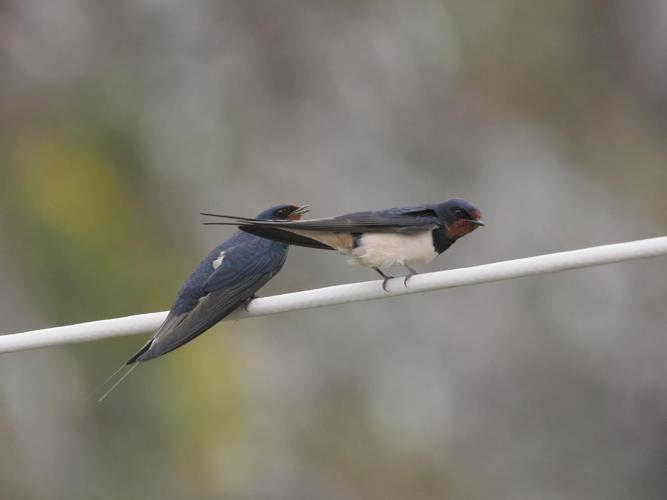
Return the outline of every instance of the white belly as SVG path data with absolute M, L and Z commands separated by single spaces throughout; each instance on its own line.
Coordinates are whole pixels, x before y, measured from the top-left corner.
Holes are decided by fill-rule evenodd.
M 437 254 L 433 247 L 432 234 L 429 230 L 419 233 L 406 234 L 388 233 L 366 233 L 358 240 L 358 246 L 349 251 L 350 262 L 365 266 L 381 268 L 396 265 L 409 265 L 413 263 L 429 263 Z

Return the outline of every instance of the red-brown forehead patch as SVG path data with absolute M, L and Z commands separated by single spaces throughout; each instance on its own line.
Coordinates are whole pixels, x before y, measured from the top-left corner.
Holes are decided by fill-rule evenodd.
M 470 212 L 473 217 L 477 220 L 482 220 L 482 215 L 481 211 L 477 210 L 475 210 Z
M 455 240 L 464 236 L 473 231 L 479 227 L 477 224 L 463 220 L 459 220 L 446 227 L 447 237 L 453 240 Z M 475 217 L 478 216 L 474 213 Z

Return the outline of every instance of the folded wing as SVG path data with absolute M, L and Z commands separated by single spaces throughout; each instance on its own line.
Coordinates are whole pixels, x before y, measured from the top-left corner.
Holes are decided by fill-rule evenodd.
M 210 277 L 204 286 L 200 297 L 192 309 L 184 312 L 171 311 L 165 321 L 147 344 L 128 361 L 128 365 L 138 361 L 145 361 L 165 354 L 179 347 L 200 335 L 247 301 L 281 269 L 286 256 L 285 250 L 273 252 L 228 252 L 220 266 Z
M 236 225 L 243 231 L 266 238 L 294 245 L 326 249 L 334 249 L 344 252 L 349 251 L 354 245 L 354 234 L 373 232 L 389 232 L 402 233 L 419 232 L 436 228 L 441 223 L 433 209 L 427 206 L 420 207 L 398 208 L 379 211 L 361 212 L 327 218 L 293 221 L 277 221 L 252 219 L 221 215 L 213 215 L 229 219 L 234 222 L 210 223 L 206 224 Z

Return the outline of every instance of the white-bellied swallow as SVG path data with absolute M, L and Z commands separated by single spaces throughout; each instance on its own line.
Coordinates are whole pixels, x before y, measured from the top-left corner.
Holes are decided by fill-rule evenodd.
M 351 263 L 371 267 L 384 277 L 383 287 L 386 291 L 386 282 L 393 277 L 384 273 L 381 268 L 399 265 L 406 267 L 410 273 L 405 277 L 404 283 L 417 272 L 410 265 L 417 263 L 427 263 L 447 249 L 458 239 L 483 225 L 481 211 L 465 200 L 453 199 L 442 203 L 400 208 L 361 212 L 326 218 L 294 221 L 263 220 L 215 214 L 201 214 L 229 219 L 234 222 L 209 222 L 205 224 L 237 225 L 243 231 L 279 242 L 315 248 L 336 250 L 349 257 Z
M 288 245 L 283 242 L 277 242 L 244 232 L 238 232 L 211 251 L 190 276 L 180 290 L 175 301 L 163 323 L 143 347 L 127 361 L 128 365 L 149 360 L 167 353 L 187 343 L 210 328 L 240 306 L 246 305 L 255 295 L 257 291 L 280 271 L 287 257 Z M 263 211 L 257 216 L 256 220 L 296 221 L 307 211 L 307 206 L 279 205 Z

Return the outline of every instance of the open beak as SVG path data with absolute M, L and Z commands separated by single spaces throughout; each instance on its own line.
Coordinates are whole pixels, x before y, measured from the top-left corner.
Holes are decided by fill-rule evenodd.
M 303 205 L 296 208 L 288 215 L 287 219 L 290 221 L 296 221 L 301 219 L 301 216 L 309 211 L 309 206 L 307 205 Z
M 300 206 L 293 211 L 292 211 L 291 215 L 298 215 L 300 216 L 305 214 L 309 212 L 309 205 L 304 205 Z

